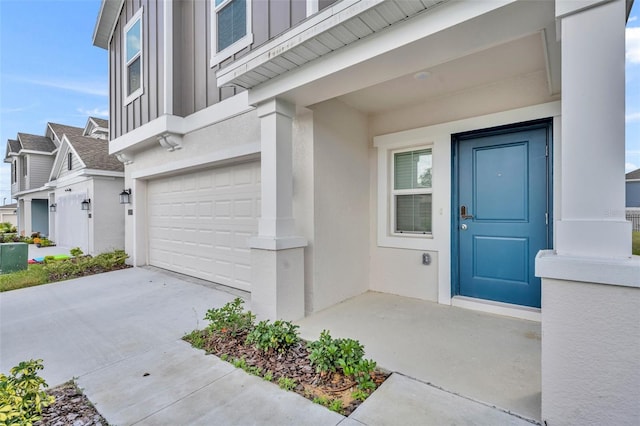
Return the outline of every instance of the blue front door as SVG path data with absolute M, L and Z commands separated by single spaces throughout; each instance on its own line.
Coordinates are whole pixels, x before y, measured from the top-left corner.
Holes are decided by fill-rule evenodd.
M 458 186 L 454 225 L 457 250 L 457 269 L 454 273 L 454 292 L 459 295 L 533 307 L 540 307 L 540 279 L 534 276 L 534 261 L 538 251 L 549 247 L 548 217 L 550 196 L 548 149 L 551 125 L 547 122 L 505 130 L 458 136 L 454 165 L 456 173 L 454 180 Z

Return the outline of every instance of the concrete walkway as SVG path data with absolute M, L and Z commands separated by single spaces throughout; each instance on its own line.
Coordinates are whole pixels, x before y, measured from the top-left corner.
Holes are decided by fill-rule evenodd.
M 214 424 L 237 425 L 265 424 L 292 425 L 384 425 L 407 424 L 435 425 L 446 424 L 469 425 L 526 425 L 531 423 L 501 411 L 395 373 L 347 419 L 299 396 L 236 369 L 215 357 L 192 348 L 180 339 L 186 332 L 205 326 L 203 318 L 207 309 L 221 306 L 233 299 L 234 295 L 176 275 L 148 269 L 134 268 L 54 284 L 0 293 L 0 371 L 6 372 L 20 361 L 35 358 L 44 358 L 43 376 L 52 387 L 74 378 L 111 425 Z

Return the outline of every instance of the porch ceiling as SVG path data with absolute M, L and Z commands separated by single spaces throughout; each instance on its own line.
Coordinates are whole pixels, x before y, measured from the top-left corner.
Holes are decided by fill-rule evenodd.
M 419 73 L 412 72 L 394 79 L 340 96 L 339 100 L 360 111 L 371 114 L 376 114 L 422 103 L 432 99 L 444 96 L 518 76 L 539 72 L 546 72 L 546 61 L 544 47 L 545 39 L 543 33 L 539 32 L 478 52 L 426 69 Z

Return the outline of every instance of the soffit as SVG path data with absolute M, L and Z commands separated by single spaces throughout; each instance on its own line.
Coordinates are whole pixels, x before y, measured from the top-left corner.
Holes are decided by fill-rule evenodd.
M 387 28 L 393 24 L 410 18 L 449 0 L 343 0 L 311 17 L 285 33 L 230 64 L 217 73 L 218 86 L 233 85 L 249 89 L 357 41 L 368 37 Z

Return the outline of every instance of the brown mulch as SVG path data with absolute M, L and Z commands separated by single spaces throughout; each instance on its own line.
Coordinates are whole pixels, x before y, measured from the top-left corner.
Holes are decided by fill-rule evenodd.
M 310 361 L 306 342 L 302 340 L 284 353 L 270 352 L 264 352 L 250 345 L 245 345 L 246 333 L 235 336 L 227 334 L 210 333 L 206 330 L 199 332 L 201 337 L 205 339 L 204 350 L 209 353 L 230 361 L 243 358 L 249 367 L 257 367 L 262 371 L 261 377 L 269 370 L 272 374 L 272 382 L 276 384 L 281 377 L 295 380 L 296 386 L 293 391 L 312 401 L 316 398 L 323 398 L 327 401 L 338 399 L 342 401 L 343 409 L 340 413 L 346 416 L 350 415 L 363 401 L 352 398 L 352 393 L 357 390 L 355 380 L 338 372 L 325 374 L 317 373 Z M 385 381 L 389 374 L 377 369 L 372 375 L 377 388 Z M 184 339 L 190 341 L 189 337 Z
M 43 408 L 42 419 L 34 423 L 34 426 L 108 426 L 107 422 L 97 411 L 88 399 L 77 387 L 73 382 L 68 382 L 60 386 L 47 390 L 47 394 L 51 395 L 55 397 L 55 402 L 50 406 Z

